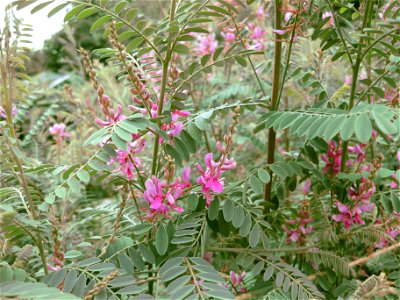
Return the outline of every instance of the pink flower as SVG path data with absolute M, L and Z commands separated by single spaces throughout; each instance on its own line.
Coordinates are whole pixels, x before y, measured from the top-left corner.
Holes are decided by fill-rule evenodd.
M 116 123 L 125 119 L 126 119 L 126 115 L 122 115 L 122 106 L 119 104 L 116 111 L 113 110 L 115 109 L 108 108 L 107 111 L 106 117 L 106 121 L 104 121 L 98 118 L 96 118 L 96 122 L 100 125 L 104 127 Z
M 347 85 L 351 85 L 352 81 L 352 76 L 350 75 L 346 75 L 345 77 L 344 84 Z
M 284 20 L 287 22 L 289 22 L 291 18 L 293 15 L 293 13 L 289 11 L 287 12 L 286 12 L 284 16 Z
M 283 35 L 290 31 L 290 29 L 273 29 L 272 32 L 278 35 Z
M 233 44 L 236 40 L 236 35 L 232 32 L 221 32 L 221 34 L 223 37 L 226 44 L 226 48 Z
M 365 147 L 365 144 L 360 145 L 358 144 L 355 145 L 351 147 L 350 145 L 348 148 L 347 147 L 349 153 L 354 153 L 358 155 L 357 157 L 357 161 L 358 163 L 363 161 L 365 157 L 365 153 L 362 148 Z
M 117 156 L 109 160 L 107 164 L 109 165 L 113 165 L 117 163 L 120 165 L 114 169 L 113 172 L 120 172 L 126 176 L 128 180 L 134 180 L 134 172 L 141 167 L 141 163 L 140 159 L 136 155 L 142 151 L 146 144 L 146 140 L 142 139 L 141 140 L 139 135 L 132 134 L 134 141 L 129 143 L 126 150 L 120 149 L 116 149 Z
M 304 194 L 306 195 L 307 194 L 310 192 L 311 182 L 311 180 L 309 179 L 304 182 L 303 193 Z
M 205 156 L 205 161 L 206 171 L 198 164 L 194 165 L 201 174 L 197 179 L 197 183 L 202 186 L 202 192 L 206 201 L 207 208 L 211 202 L 214 198 L 213 192 L 219 194 L 223 192 L 224 179 L 220 177 L 222 173 L 228 170 L 234 169 L 237 166 L 233 159 L 227 159 L 226 155 L 222 155 L 221 159 L 216 163 L 213 159 L 213 154 L 208 152 Z
M 313 230 L 313 226 L 308 225 L 314 221 L 311 215 L 308 202 L 304 201 L 301 205 L 298 215 L 298 219 L 289 219 L 285 220 L 286 225 L 282 225 L 282 229 L 284 230 L 287 235 L 287 243 L 296 242 L 298 246 L 302 245 L 306 239 L 308 234 Z
M 332 12 L 329 11 L 324 13 L 323 12 L 322 19 L 330 18 L 328 22 L 327 21 L 327 26 L 333 27 L 335 23 L 334 22 L 334 16 Z
M 250 44 L 245 47 L 248 49 L 262 50 L 266 41 L 266 38 L 264 38 L 267 32 L 263 30 L 260 26 L 255 26 L 254 23 L 249 23 L 248 27 Z
M 69 133 L 65 131 L 66 125 L 63 123 L 57 123 L 50 127 L 49 130 L 50 133 L 58 144 L 60 142 L 65 138 L 67 138 L 71 137 L 70 133 Z
M 7 117 L 6 112 L 4 108 L 1 105 L 0 107 L 0 117 L 4 118 L 5 120 Z M 16 114 L 17 114 L 18 110 L 15 104 L 13 104 L 12 107 L 12 111 L 11 113 L 13 118 Z
M 205 252 L 202 258 L 207 261 L 211 264 L 212 264 L 212 262 L 213 252 Z
M 348 197 L 356 203 L 353 208 L 338 201 L 337 202 L 337 206 L 340 214 L 335 215 L 331 216 L 334 221 L 344 223 L 346 230 L 353 224 L 365 224 L 364 220 L 361 217 L 361 213 L 370 211 L 374 209 L 375 205 L 369 202 L 376 190 L 374 183 L 370 180 L 363 177 L 357 187 L 356 184 L 348 190 Z
M 246 276 L 246 272 L 243 272 L 239 274 L 234 273 L 236 272 L 230 271 L 230 277 L 232 285 L 236 287 L 237 286 L 238 286 L 243 283 L 242 282 L 245 276 Z
M 190 115 L 190 113 L 186 111 L 184 111 L 176 110 L 172 112 L 171 117 L 171 123 L 167 124 L 162 124 L 161 129 L 165 131 L 171 139 L 172 138 L 178 136 L 179 136 L 182 131 L 184 127 L 183 123 L 178 121 L 177 121 L 180 116 L 182 117 L 186 117 Z M 160 136 L 159 142 L 160 144 L 164 140 Z
M 332 173 L 333 175 L 337 175 L 340 171 L 341 165 L 342 153 L 343 152 L 339 144 L 338 148 L 335 141 L 330 141 L 327 154 L 323 154 L 322 153 L 321 158 L 326 164 L 322 172 L 324 174 L 328 173 Z
M 215 34 L 209 34 L 205 36 L 204 35 L 200 36 L 197 37 L 197 48 L 195 48 L 196 53 L 201 56 L 214 53 L 218 45 L 218 41 L 215 40 Z
M 151 179 L 147 179 L 145 183 L 146 188 L 143 196 L 150 205 L 149 217 L 158 214 L 166 214 L 172 209 L 179 213 L 183 213 L 183 208 L 176 205 L 175 203 L 178 198 L 182 195 L 183 189 L 190 186 L 190 168 L 185 168 L 183 172 L 183 180 L 179 177 L 172 183 L 168 183 L 165 181 L 161 181 L 153 175 Z
M 256 13 L 257 20 L 258 19 L 262 20 L 266 15 L 266 13 L 264 9 L 264 7 L 265 6 L 261 5 L 257 8 Z

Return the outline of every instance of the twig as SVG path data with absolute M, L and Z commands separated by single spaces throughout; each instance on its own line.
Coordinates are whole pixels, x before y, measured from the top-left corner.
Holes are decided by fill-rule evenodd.
M 349 266 L 352 267 L 356 265 L 358 265 L 363 264 L 367 262 L 371 259 L 386 253 L 391 251 L 399 247 L 400 247 L 400 242 L 397 243 L 390 246 L 377 251 L 373 253 L 368 256 L 360 258 L 350 263 Z

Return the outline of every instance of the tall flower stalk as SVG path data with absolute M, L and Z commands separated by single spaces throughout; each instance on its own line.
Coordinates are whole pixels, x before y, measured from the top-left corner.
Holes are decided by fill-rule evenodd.
M 356 57 L 354 63 L 350 60 L 352 71 L 352 78 L 350 94 L 349 99 L 349 108 L 348 106 L 349 112 L 353 108 L 355 99 L 355 90 L 356 90 L 359 71 L 363 58 L 363 50 L 362 46 L 364 42 L 364 37 L 362 34 L 359 41 Z M 362 25 L 360 32 L 364 33 L 364 28 L 366 28 L 373 10 L 373 4 L 372 0 L 366 0 L 364 15 Z M 343 141 L 343 151 L 341 165 L 341 171 L 344 171 L 348 155 L 347 154 L 348 141 Z
M 282 48 L 282 42 L 280 39 L 279 35 L 276 31 L 275 34 L 274 65 L 273 74 L 272 91 L 271 106 L 271 110 L 276 110 L 278 106 L 280 86 L 280 72 L 281 68 Z M 267 164 L 272 164 L 274 161 L 275 148 L 276 140 L 276 133 L 273 128 L 270 128 L 268 134 Z M 270 205 L 272 186 L 272 180 L 265 184 L 264 193 L 264 213 L 268 213 L 270 210 Z M 275 29 L 277 30 L 281 29 L 282 15 L 282 1 L 276 0 L 275 3 Z M 272 171 L 270 170 L 270 175 L 272 179 L 272 172 Z
M 168 76 L 168 69 L 169 63 L 172 57 L 173 48 L 172 47 L 173 44 L 169 41 L 166 52 L 165 57 L 162 61 L 162 77 L 160 89 L 160 93 L 158 103 L 157 112 L 157 116 L 161 116 L 163 109 L 165 95 Z M 155 134 L 153 149 L 153 155 L 151 173 L 152 175 L 156 175 L 157 171 L 158 152 L 159 148 L 159 134 Z M 170 8 L 169 23 L 172 23 L 175 17 L 176 0 L 171 0 Z M 159 121 L 159 125 L 161 125 L 161 121 Z

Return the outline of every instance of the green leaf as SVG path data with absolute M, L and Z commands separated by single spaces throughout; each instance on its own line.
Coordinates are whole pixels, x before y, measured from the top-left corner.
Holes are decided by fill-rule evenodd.
M 101 17 L 95 21 L 92 25 L 90 29 L 90 33 L 92 33 L 97 30 L 100 26 L 111 19 L 111 16 L 107 16 L 109 15 Z
M 145 266 L 145 264 L 142 258 L 139 253 L 132 248 L 129 248 L 129 255 L 135 267 L 139 269 L 140 270 L 144 270 Z
M 120 138 L 116 132 L 113 132 L 112 136 L 111 137 L 112 141 L 118 149 L 125 150 L 127 149 L 127 141 L 124 140 Z
M 153 264 L 155 263 L 155 257 L 152 251 L 144 245 L 143 244 L 139 244 L 138 247 L 139 250 L 145 260 L 150 263 Z
M 56 196 L 57 196 L 62 199 L 64 199 L 66 195 L 67 191 L 65 187 L 60 186 L 56 188 L 55 192 Z
M 70 293 L 72 290 L 74 286 L 77 279 L 78 274 L 76 270 L 75 269 L 71 269 L 73 270 L 70 270 L 65 278 L 64 282 L 63 291 L 67 293 Z
M 386 134 L 394 134 L 396 133 L 398 129 L 385 115 L 381 114 L 376 110 L 372 110 L 372 115 L 374 119 L 376 124 L 381 131 Z M 398 119 L 397 122 L 399 122 Z
M 87 183 L 90 181 L 90 177 L 89 173 L 85 170 L 84 169 L 80 169 L 77 173 L 77 176 L 82 182 Z
M 258 176 L 260 180 L 264 183 L 268 183 L 270 180 L 270 176 L 268 171 L 262 168 L 258 169 Z
M 62 4 L 61 4 L 52 9 L 48 14 L 48 16 L 49 18 L 57 13 L 67 6 L 70 3 L 64 3 Z
M 224 219 L 228 222 L 230 222 L 232 220 L 234 211 L 234 205 L 233 201 L 227 199 L 223 207 L 223 213 Z
M 263 280 L 266 281 L 267 281 L 273 276 L 275 269 L 273 266 L 269 266 L 265 271 L 263 276 Z
M 125 252 L 122 252 L 118 254 L 118 259 L 120 267 L 128 273 L 126 274 L 132 275 L 134 270 L 134 266 L 132 261 L 129 257 Z
M 166 230 L 163 224 L 161 225 L 160 225 L 157 231 L 155 244 L 158 254 L 163 255 L 167 252 L 168 247 L 169 243 L 168 235 Z
M 85 9 L 78 14 L 77 16 L 77 20 L 80 20 L 94 14 L 98 11 L 97 8 L 93 7 L 92 7 Z
M 256 223 L 253 227 L 250 233 L 249 238 L 249 244 L 252 248 L 256 247 L 259 242 L 260 238 L 260 229 L 258 224 Z
M 51 1 L 44 2 L 36 6 L 31 10 L 31 14 L 33 14 L 49 5 L 49 4 L 53 3 L 53 0 Z
M 254 276 L 258 276 L 263 269 L 264 267 L 264 263 L 263 261 L 259 261 L 252 269 L 251 272 L 253 275 Z
M 285 169 L 279 164 L 273 164 L 269 166 L 270 168 L 273 172 L 274 173 L 278 176 L 282 178 L 288 177 L 286 176 L 288 175 Z
M 235 228 L 239 228 L 242 224 L 244 220 L 244 212 L 242 207 L 238 206 L 236 208 L 235 206 L 232 222 L 232 224 Z
M 64 256 L 67 259 L 77 258 L 78 257 L 82 255 L 83 254 L 79 251 L 75 250 L 69 250 L 71 251 L 67 251 Z
M 243 223 L 240 227 L 239 231 L 239 235 L 242 237 L 244 237 L 248 235 L 250 231 L 252 223 L 251 221 L 251 217 L 250 213 L 246 213 Z
M 356 136 L 359 141 L 363 143 L 367 142 L 370 138 L 372 134 L 372 125 L 370 120 L 366 113 L 363 113 L 358 116 L 355 123 L 355 130 Z
M 252 189 L 255 193 L 259 194 L 263 193 L 263 185 L 261 181 L 254 175 L 252 175 L 249 180 L 250 185 Z
M 216 197 L 213 201 L 212 200 L 208 209 L 208 216 L 210 220 L 214 220 L 218 217 L 220 205 L 218 197 L 217 199 Z
M 345 120 L 343 125 L 340 130 L 340 134 L 342 139 L 346 141 L 350 139 L 354 133 L 355 129 L 355 124 L 357 117 L 358 116 L 350 116 Z
M 278 288 L 282 286 L 285 276 L 283 272 L 281 272 L 281 271 L 277 273 L 276 278 L 276 282 L 275 280 L 276 285 Z
M 66 14 L 64 18 L 64 22 L 66 22 L 73 18 L 76 14 L 77 14 L 85 7 L 87 6 L 85 4 L 81 4 L 77 6 L 72 9 Z

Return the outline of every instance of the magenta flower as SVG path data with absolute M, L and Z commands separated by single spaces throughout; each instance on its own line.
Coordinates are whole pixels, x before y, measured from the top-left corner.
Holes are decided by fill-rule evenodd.
M 333 27 L 335 23 L 334 20 L 334 16 L 332 12 L 329 11 L 324 13 L 323 12 L 322 19 L 330 18 L 328 22 L 327 21 L 327 26 Z
M 247 49 L 258 50 L 262 50 L 266 41 L 266 39 L 264 36 L 268 33 L 259 26 L 255 26 L 254 23 L 249 23 L 248 28 L 247 26 L 249 33 L 249 37 L 250 43 L 246 47 Z
M 161 129 L 165 131 L 171 139 L 174 137 L 179 136 L 182 131 L 184 127 L 183 123 L 179 121 L 178 120 L 179 117 L 186 117 L 190 115 L 190 113 L 186 111 L 174 110 L 171 115 L 172 119 L 171 118 L 171 123 L 167 124 L 162 124 Z M 161 136 L 159 139 L 159 143 L 162 143 L 163 140 Z M 172 139 L 171 142 L 172 144 Z
M 257 8 L 256 13 L 256 18 L 261 20 L 264 19 L 265 15 L 266 17 L 266 12 L 263 5 L 261 5 Z
M 227 159 L 226 155 L 222 155 L 221 159 L 217 162 L 214 161 L 212 152 L 205 155 L 205 161 L 206 171 L 198 164 L 194 165 L 201 174 L 197 179 L 197 183 L 202 186 L 202 192 L 206 201 L 207 208 L 211 202 L 214 198 L 213 192 L 218 194 L 222 193 L 223 189 L 224 182 L 224 178 L 221 178 L 222 173 L 228 170 L 234 169 L 237 166 L 233 159 Z
M 150 205 L 150 210 L 148 214 L 151 217 L 158 214 L 162 214 L 166 215 L 172 209 L 179 213 L 183 213 L 183 208 L 176 205 L 175 203 L 178 198 L 182 195 L 183 189 L 190 186 L 190 168 L 185 168 L 182 175 L 183 181 L 179 176 L 173 183 L 169 183 L 165 181 L 162 181 L 153 175 L 151 179 L 147 179 L 145 183 L 146 188 L 143 196 Z
M 120 149 L 116 149 L 117 156 L 111 159 L 106 163 L 109 165 L 113 165 L 117 163 L 120 165 L 114 169 L 113 172 L 120 172 L 126 176 L 128 180 L 134 180 L 135 176 L 136 169 L 140 169 L 141 165 L 141 160 L 137 156 L 138 153 L 142 151 L 146 144 L 146 139 L 140 139 L 139 135 L 132 134 L 134 141 L 129 143 L 126 150 Z
M 272 32 L 278 35 L 283 35 L 290 31 L 290 29 L 273 29 Z
M 285 22 L 289 22 L 291 18 L 293 15 L 293 13 L 289 11 L 285 13 L 284 18 Z
M 71 137 L 70 133 L 69 133 L 65 131 L 66 125 L 63 123 L 57 123 L 50 127 L 49 130 L 50 134 L 51 134 L 57 143 L 62 142 L 64 138 L 68 138 Z
M 239 274 L 234 273 L 236 272 L 230 271 L 230 278 L 232 285 L 236 287 L 237 286 L 241 285 L 243 280 L 246 275 L 246 272 L 243 272 Z
M 303 193 L 305 195 L 309 193 L 310 191 L 311 184 L 311 180 L 309 179 L 304 182 Z
M 342 222 L 345 226 L 346 230 L 353 224 L 359 224 L 364 225 L 365 223 L 361 216 L 362 212 L 369 212 L 375 208 L 375 204 L 369 202 L 376 190 L 374 183 L 370 179 L 362 178 L 358 186 L 355 185 L 348 190 L 348 197 L 356 203 L 353 208 L 338 201 L 337 202 L 337 206 L 340 213 L 332 216 L 332 219 L 337 222 Z
M 119 104 L 116 111 L 113 110 L 115 109 L 107 108 L 106 119 L 106 121 L 104 121 L 98 118 L 96 118 L 96 122 L 100 125 L 104 127 L 116 123 L 125 119 L 126 119 L 126 115 L 122 115 L 122 106 Z
M 226 48 L 233 44 L 236 40 L 236 36 L 235 33 L 231 32 L 227 31 L 229 32 L 221 32 L 222 37 L 223 36 L 226 46 Z
M 349 153 L 353 153 L 357 154 L 357 160 L 355 160 L 359 163 L 363 161 L 365 157 L 365 153 L 362 148 L 365 147 L 365 144 L 360 145 L 358 144 L 357 144 L 353 146 L 350 146 L 347 148 Z
M 324 174 L 329 173 L 333 173 L 331 174 L 336 175 L 340 172 L 342 155 L 342 150 L 340 146 L 341 145 L 337 146 L 335 141 L 330 141 L 327 154 L 323 154 L 322 153 L 321 158 L 326 164 L 322 172 Z
M 197 37 L 197 48 L 195 48 L 196 53 L 201 56 L 205 55 L 210 54 L 210 55 L 214 53 L 218 45 L 218 41 L 215 40 L 215 34 L 209 34 L 205 36 L 203 35 Z
M 296 242 L 298 246 L 301 246 L 304 242 L 306 240 L 307 236 L 315 227 L 308 225 L 314 221 L 311 215 L 308 202 L 304 201 L 301 205 L 298 215 L 298 219 L 289 219 L 285 220 L 286 224 L 282 225 L 282 229 L 284 230 L 287 235 L 287 243 Z

